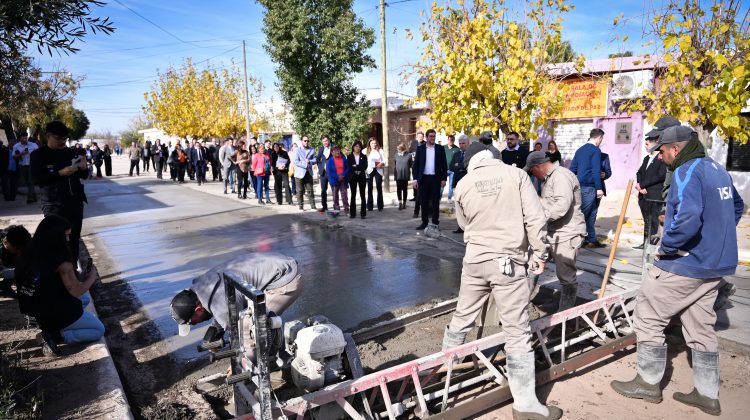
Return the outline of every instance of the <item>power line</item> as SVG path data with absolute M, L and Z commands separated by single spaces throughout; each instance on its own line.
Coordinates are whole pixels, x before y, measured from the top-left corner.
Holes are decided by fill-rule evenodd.
M 129 7 L 119 0 L 113 0 L 137 16 L 159 29 L 182 43 L 193 45 L 199 47 L 199 45 L 186 41 L 177 36 L 156 23 L 147 18 Z

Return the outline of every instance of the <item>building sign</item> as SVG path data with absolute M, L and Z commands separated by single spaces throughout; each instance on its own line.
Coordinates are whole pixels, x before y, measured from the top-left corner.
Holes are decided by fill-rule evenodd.
M 615 144 L 630 144 L 632 139 L 632 122 L 622 122 L 616 123 L 615 140 Z
M 560 115 L 560 119 L 579 118 L 602 117 L 607 115 L 607 103 L 608 83 L 605 81 L 589 80 L 573 80 L 561 82 L 568 86 L 567 91 L 563 92 L 564 102 Z

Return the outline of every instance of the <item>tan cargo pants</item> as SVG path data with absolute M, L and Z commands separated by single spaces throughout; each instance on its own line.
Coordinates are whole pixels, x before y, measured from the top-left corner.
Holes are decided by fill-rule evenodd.
M 583 236 L 577 236 L 564 240 L 560 239 L 548 238 L 550 245 L 550 254 L 554 259 L 556 271 L 556 275 L 562 285 L 577 285 L 577 274 L 576 263 L 577 253 L 583 242 Z
M 511 262 L 505 266 L 502 261 L 496 259 L 477 264 L 463 263 L 461 282 L 456 310 L 449 325 L 449 331 L 456 333 L 467 333 L 473 328 L 476 319 L 491 294 L 494 298 L 497 308 L 497 314 L 502 324 L 506 339 L 505 354 L 517 354 L 531 352 L 529 320 L 527 309 L 529 303 L 530 293 L 526 277 L 526 270 L 524 266 Z
M 638 342 L 656 346 L 664 345 L 665 341 L 664 331 L 673 316 L 679 315 L 686 344 L 692 349 L 705 352 L 718 352 L 718 341 L 714 326 L 717 317 L 713 308 L 721 278 L 702 280 L 676 275 L 652 266 L 648 271 L 637 297 L 634 315 L 634 328 Z
M 267 311 L 273 311 L 275 314 L 280 316 L 297 298 L 302 293 L 301 280 L 301 275 L 297 275 L 292 281 L 281 287 L 272 289 L 267 289 L 264 291 L 266 298 L 266 307 Z

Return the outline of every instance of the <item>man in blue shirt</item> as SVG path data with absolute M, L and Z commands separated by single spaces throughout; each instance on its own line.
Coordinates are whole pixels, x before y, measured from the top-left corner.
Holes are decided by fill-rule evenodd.
M 589 248 L 599 248 L 605 246 L 598 242 L 595 229 L 595 223 L 598 207 L 598 201 L 604 194 L 601 172 L 602 164 L 602 154 L 599 148 L 603 140 L 604 131 L 598 128 L 595 128 L 591 130 L 588 142 L 579 148 L 576 152 L 569 168 L 578 178 L 581 188 L 581 210 L 584 215 L 586 223 L 587 236 L 583 246 Z
M 662 391 L 659 385 L 665 371 L 667 354 L 664 330 L 672 318 L 679 315 L 687 345 L 691 348 L 695 390 L 687 394 L 677 392 L 672 396 L 675 400 L 697 408 L 708 414 L 719 416 L 721 412 L 718 396 L 720 386 L 718 341 L 714 327 L 716 315 L 713 307 L 723 276 L 734 274 L 738 263 L 736 224 L 742 215 L 744 204 L 732 183 L 732 179 L 723 167 L 707 157 L 695 131 L 686 126 L 676 126 L 665 129 L 655 146 L 651 150 L 659 150 L 665 162 L 673 172 L 673 180 L 667 197 L 663 238 L 654 262 L 642 284 L 635 308 L 633 324 L 637 339 L 637 376 L 630 382 L 613 381 L 611 385 L 619 394 L 656 403 L 662 401 Z

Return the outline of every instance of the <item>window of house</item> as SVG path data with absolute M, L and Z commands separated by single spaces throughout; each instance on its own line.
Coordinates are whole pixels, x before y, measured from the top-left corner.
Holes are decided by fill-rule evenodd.
M 733 140 L 728 141 L 728 148 L 726 166 L 727 171 L 733 171 L 750 172 L 750 143 L 742 145 L 739 141 Z

